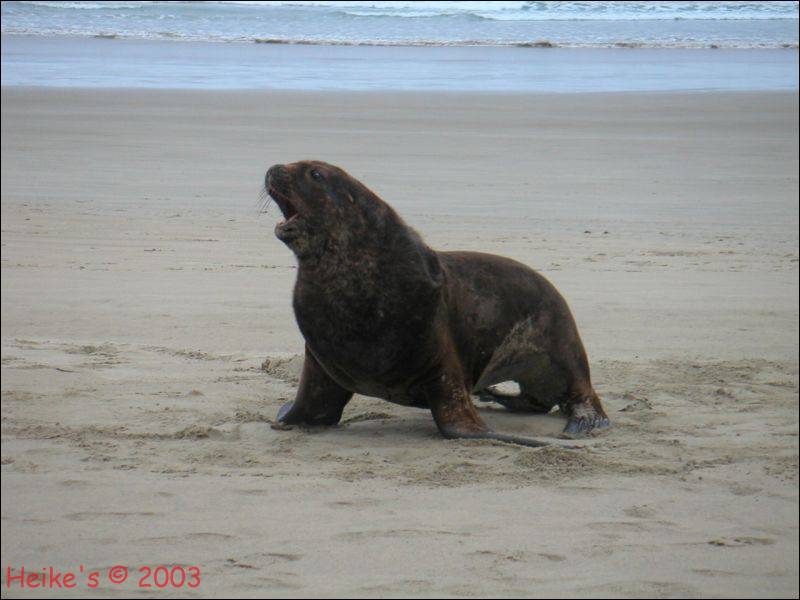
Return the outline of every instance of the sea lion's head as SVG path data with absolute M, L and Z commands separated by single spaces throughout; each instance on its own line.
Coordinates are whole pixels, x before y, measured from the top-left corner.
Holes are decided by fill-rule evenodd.
M 391 208 L 361 183 L 341 169 L 325 162 L 308 160 L 287 164 L 276 164 L 269 168 L 265 177 L 265 188 L 283 213 L 284 219 L 275 226 L 275 235 L 291 249 L 300 260 L 318 258 L 326 252 L 344 249 L 369 242 L 382 229 L 382 225 L 394 214 Z

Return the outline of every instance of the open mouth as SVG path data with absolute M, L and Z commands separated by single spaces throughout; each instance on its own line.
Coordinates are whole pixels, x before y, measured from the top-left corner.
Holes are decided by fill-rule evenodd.
M 274 187 L 270 187 L 268 190 L 269 195 L 275 200 L 284 216 L 284 220 L 279 223 L 279 227 L 287 224 L 298 219 L 300 214 L 296 207 L 292 202 L 289 197 L 282 193 Z

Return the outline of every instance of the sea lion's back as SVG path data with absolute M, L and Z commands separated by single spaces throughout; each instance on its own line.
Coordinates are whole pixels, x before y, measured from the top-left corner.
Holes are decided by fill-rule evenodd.
M 562 304 L 564 300 L 554 286 L 542 275 L 530 267 L 514 259 L 493 254 L 469 251 L 450 251 L 437 253 L 451 285 L 466 292 L 472 291 L 490 299 L 502 299 L 503 309 L 518 315 L 524 316 L 537 309 L 542 302 Z

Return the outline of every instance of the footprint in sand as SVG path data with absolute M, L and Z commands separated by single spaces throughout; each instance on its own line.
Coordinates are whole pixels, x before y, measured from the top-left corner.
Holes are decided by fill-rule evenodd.
M 374 499 L 357 499 L 353 500 L 344 500 L 327 502 L 327 506 L 334 508 L 343 508 L 347 509 L 352 508 L 360 508 L 379 505 L 381 501 Z
M 721 538 L 709 541 L 708 544 L 721 547 L 737 547 L 753 545 L 774 545 L 776 541 L 770 538 L 765 538 L 746 536 L 740 536 L 733 538 Z
M 469 553 L 483 560 L 486 557 L 490 557 L 497 561 L 523 562 L 528 563 L 543 559 L 552 562 L 562 562 L 566 560 L 565 556 L 554 553 L 539 552 L 531 554 L 524 551 L 519 551 L 510 553 L 506 552 L 499 552 L 491 550 L 479 550 Z
M 626 515 L 630 517 L 641 518 L 651 518 L 657 515 L 656 510 L 651 507 L 647 505 L 641 505 L 637 506 L 632 506 L 624 509 L 623 512 Z
M 73 489 L 80 489 L 92 486 L 88 481 L 83 480 L 71 479 L 67 479 L 69 480 L 64 480 L 58 483 L 62 486 Z
M 240 569 L 262 569 L 266 566 L 273 567 L 281 563 L 291 562 L 295 562 L 303 558 L 303 555 L 287 553 L 260 553 L 246 556 L 241 559 L 230 557 L 225 560 L 224 566 Z
M 274 591 L 279 590 L 297 590 L 303 587 L 301 584 L 279 578 L 259 576 L 251 582 L 244 582 L 239 584 L 240 586 L 253 589 L 261 593 L 266 589 Z
M 649 529 L 646 525 L 639 522 L 629 521 L 611 521 L 607 522 L 594 522 L 587 525 L 592 529 L 599 531 L 621 532 L 624 531 L 646 531 Z
M 470 534 L 454 532 L 443 530 L 400 529 L 399 529 L 391 529 L 387 530 L 376 530 L 345 532 L 337 534 L 333 537 L 338 540 L 347 541 L 357 541 L 366 539 L 383 538 L 393 538 L 397 537 L 406 538 L 414 537 L 451 536 L 465 537 Z
M 101 518 L 108 518 L 115 519 L 131 517 L 152 517 L 159 516 L 163 513 L 149 512 L 77 512 L 64 515 L 64 518 L 71 521 L 82 521 L 93 520 Z

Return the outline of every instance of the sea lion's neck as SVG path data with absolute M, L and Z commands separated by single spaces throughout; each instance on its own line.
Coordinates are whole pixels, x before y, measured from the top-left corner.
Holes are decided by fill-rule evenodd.
M 391 385 L 385 378 L 387 365 L 395 365 L 399 358 L 413 354 L 416 360 L 427 360 L 425 353 L 414 353 L 414 344 L 429 334 L 428 327 L 441 301 L 442 274 L 437 254 L 426 246 L 413 230 L 405 227 L 388 235 L 378 244 L 363 244 L 356 250 L 350 248 L 327 252 L 317 263 L 311 265 L 301 261 L 295 286 L 293 304 L 296 320 L 309 348 L 327 369 L 332 369 L 342 377 L 346 375 L 354 382 L 352 388 L 379 395 L 387 393 L 382 387 L 357 387 L 376 378 L 383 385 Z
M 332 238 L 328 242 L 323 253 L 317 257 L 300 259 L 298 265 L 298 274 L 295 289 L 295 300 L 325 302 L 325 298 L 338 304 L 342 298 L 357 299 L 359 304 L 389 297 L 399 293 L 413 302 L 413 295 L 417 291 L 428 298 L 432 288 L 438 288 L 440 275 L 436 253 L 425 245 L 420 236 L 390 209 L 385 219 L 356 235 Z
M 298 283 L 302 283 L 333 290 L 343 285 L 350 287 L 356 279 L 363 283 L 373 283 L 377 279 L 385 279 L 387 274 L 400 269 L 408 272 L 410 266 L 397 261 L 415 247 L 412 230 L 400 232 L 395 231 L 379 232 L 373 230 L 363 235 L 328 240 L 319 256 L 304 257 L 298 260 Z

